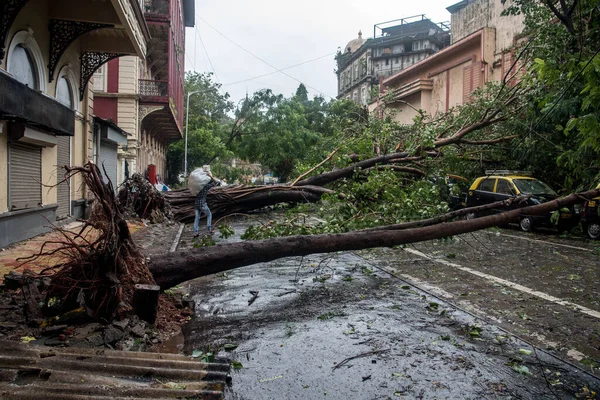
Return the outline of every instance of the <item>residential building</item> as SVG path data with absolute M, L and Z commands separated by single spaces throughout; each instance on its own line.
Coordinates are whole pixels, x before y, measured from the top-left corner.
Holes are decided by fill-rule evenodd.
M 107 60 L 117 55 L 145 56 L 150 37 L 139 2 L 135 0 L 119 0 L 84 2 L 73 0 L 9 0 L 0 3 L 0 248 L 15 241 L 28 238 L 48 230 L 50 223 L 67 216 L 82 216 L 87 194 L 81 178 L 76 177 L 68 181 L 63 180 L 64 172 L 56 165 L 82 165 L 91 157 L 93 130 L 93 98 L 88 83 L 94 71 Z
M 385 104 L 381 98 L 369 106 L 370 110 L 384 107 L 398 122 L 410 124 L 419 110 L 434 115 L 439 112 L 445 112 L 453 107 L 470 101 L 473 91 L 491 81 L 501 81 L 510 70 L 514 58 L 512 48 L 521 38 L 521 33 L 524 27 L 522 16 L 502 16 L 502 11 L 509 5 L 500 0 L 464 0 L 447 8 L 451 14 L 452 44 L 426 59 L 383 80 L 382 91 L 386 93 Z
M 449 28 L 447 24 L 436 24 L 422 15 L 411 17 L 374 25 L 373 38 L 366 39 L 362 38 L 362 32 L 345 46 L 344 51 L 336 55 L 338 83 L 338 98 L 347 98 L 364 105 L 370 103 L 372 87 L 378 88 L 380 79 L 390 76 L 428 57 L 450 43 Z
M 185 27 L 194 27 L 194 0 L 143 0 L 144 17 L 151 36 L 146 57 L 141 59 L 133 56 L 115 58 L 104 65 L 94 74 L 94 112 L 99 133 L 96 137 L 98 152 L 98 161 L 109 167 L 110 180 L 118 185 L 128 176 L 136 172 L 145 173 L 149 165 L 153 165 L 160 177 L 164 178 L 166 173 L 166 152 L 169 144 L 182 138 L 183 118 Z M 120 141 L 108 141 L 102 130 L 111 130 L 110 122 L 114 132 L 121 132 Z
M 183 110 L 183 59 L 185 26 L 194 25 L 194 0 L 111 0 L 93 1 L 61 0 L 7 0 L 0 2 L 0 247 L 48 231 L 52 224 L 84 215 L 89 195 L 80 176 L 65 180 L 62 165 L 84 165 L 89 159 L 103 164 L 108 176 L 116 186 L 127 172 L 143 171 L 147 164 L 154 163 L 164 175 L 165 148 L 168 143 L 181 137 Z

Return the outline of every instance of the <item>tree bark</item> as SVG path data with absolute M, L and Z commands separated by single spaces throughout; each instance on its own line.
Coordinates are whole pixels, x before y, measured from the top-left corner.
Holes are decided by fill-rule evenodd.
M 280 203 L 296 203 L 317 202 L 323 194 L 332 194 L 334 191 L 317 186 L 305 186 L 299 187 L 283 185 L 247 186 L 238 185 L 234 186 L 216 187 L 208 191 L 207 204 L 215 216 L 222 216 L 235 213 L 245 213 Z M 194 198 L 188 189 L 183 189 L 166 193 L 165 198 L 171 207 L 175 221 L 190 222 L 194 220 Z
M 387 247 L 436 239 L 470 232 L 518 221 L 520 215 L 542 215 L 600 195 L 600 190 L 596 189 L 584 193 L 571 195 L 538 205 L 525 207 L 490 216 L 475 219 L 444 223 L 424 227 L 401 230 L 385 230 L 379 231 L 367 230 L 338 234 L 330 234 L 284 237 L 265 240 L 222 244 L 209 247 L 156 256 L 150 260 L 149 267 L 157 284 L 164 290 L 191 279 L 213 274 L 252 264 L 271 261 L 285 257 L 382 247 Z

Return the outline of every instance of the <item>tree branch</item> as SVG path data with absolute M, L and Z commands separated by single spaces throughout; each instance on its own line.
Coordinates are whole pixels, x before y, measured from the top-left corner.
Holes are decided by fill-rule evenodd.
M 338 148 L 334 149 L 324 160 L 317 165 L 298 177 L 292 182 L 290 186 L 294 186 L 297 182 L 324 164 L 332 158 L 335 153 L 339 150 L 339 146 Z

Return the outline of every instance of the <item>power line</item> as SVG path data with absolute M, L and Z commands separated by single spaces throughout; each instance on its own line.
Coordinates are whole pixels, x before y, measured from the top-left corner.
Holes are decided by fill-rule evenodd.
M 333 96 L 331 96 L 309 85 L 304 83 L 298 79 L 292 76 L 280 69 L 272 65 L 272 64 L 253 53 L 231 39 L 221 32 L 200 16 L 196 17 L 201 20 L 208 26 L 220 35 L 232 43 L 239 48 L 252 56 L 275 70 L 292 79 L 300 83 L 302 83 L 307 87 L 321 94 L 331 98 L 336 98 Z
M 279 73 L 279 72 L 297 67 L 303 65 L 316 61 L 335 54 L 334 52 L 327 54 L 313 59 L 296 64 L 282 68 L 279 70 L 264 74 L 256 76 L 242 80 L 230 83 L 224 84 L 222 86 L 229 86 L 243 83 L 264 77 Z
M 217 83 L 220 83 L 219 79 L 213 64 L 207 50 L 201 37 L 201 35 L 198 29 L 195 29 L 196 39 L 198 39 L 199 40 L 210 66 L 211 70 L 215 76 Z M 197 13 L 195 14 L 196 18 L 200 18 Z M 197 23 L 196 26 L 197 28 Z

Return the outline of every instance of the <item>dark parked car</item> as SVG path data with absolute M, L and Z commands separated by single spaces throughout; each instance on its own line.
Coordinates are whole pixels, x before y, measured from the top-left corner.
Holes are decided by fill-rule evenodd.
M 600 238 L 600 210 L 599 206 L 600 200 L 600 196 L 593 199 L 584 203 L 583 209 L 581 215 L 581 221 L 583 230 L 590 239 L 599 240 Z M 596 189 L 600 189 L 600 185 L 598 185 Z
M 487 204 L 519 195 L 530 195 L 526 201 L 512 208 L 539 204 L 558 198 L 556 192 L 544 183 L 522 172 L 504 171 L 486 171 L 487 176 L 477 178 L 471 186 L 466 197 L 466 206 L 469 207 Z M 573 228 L 578 222 L 578 217 L 573 209 L 564 208 L 551 214 L 539 216 L 522 216 L 519 222 L 521 230 L 530 231 L 536 227 L 551 227 L 563 231 Z M 488 214 L 506 211 L 505 209 L 489 210 Z

